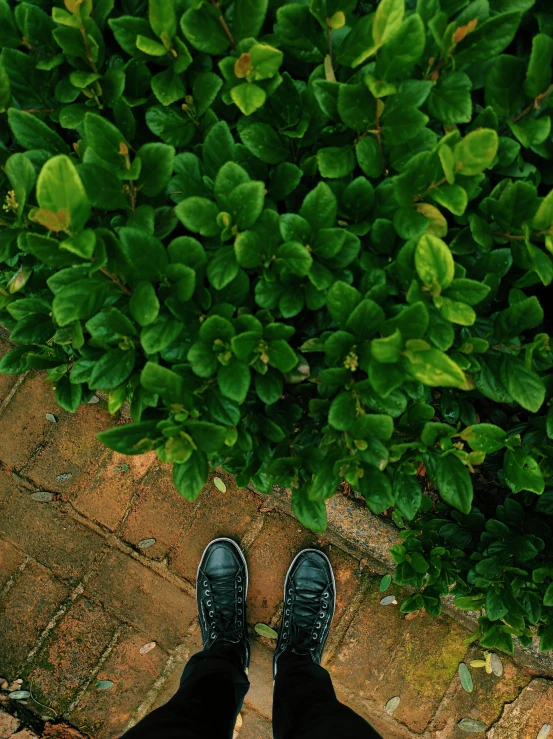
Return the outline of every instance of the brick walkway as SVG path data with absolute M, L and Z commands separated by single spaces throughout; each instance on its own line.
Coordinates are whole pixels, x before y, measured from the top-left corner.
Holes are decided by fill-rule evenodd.
M 462 643 L 469 632 L 445 614 L 437 620 L 422 614 L 407 620 L 395 605 L 381 606 L 380 580 L 383 566 L 356 552 L 354 544 L 336 545 L 340 537 L 310 535 L 282 508 L 280 497 L 262 497 L 251 491 L 236 490 L 229 475 L 221 474 L 228 488 L 223 494 L 210 481 L 195 505 L 185 501 L 174 491 L 167 466 L 159 464 L 154 455 L 126 458 L 103 448 L 94 434 L 114 424 L 103 403 L 81 407 L 74 417 L 58 408 L 40 374 L 29 374 L 25 379 L 0 375 L 0 676 L 11 682 L 20 677 L 43 707 L 29 701 L 39 714 L 62 719 L 97 739 L 113 737 L 174 694 L 184 663 L 200 646 L 194 594 L 196 566 L 206 544 L 217 535 L 231 536 L 244 547 L 250 569 L 249 620 L 279 627 L 284 573 L 296 551 L 308 545 L 323 548 L 334 564 L 338 588 L 338 606 L 325 658 L 340 698 L 372 722 L 385 739 L 422 736 L 428 739 L 456 739 L 467 735 L 457 726 L 460 719 L 476 719 L 484 723 L 490 739 L 535 739 L 543 723 L 553 723 L 553 685 L 502 656 L 504 672 L 501 678 L 473 668 L 474 692 L 464 693 L 457 675 L 459 662 L 482 657 L 482 649 Z M 240 739 L 270 738 L 272 642 L 254 637 L 250 692 L 245 701 Z M 43 503 L 31 496 L 39 490 L 56 493 L 54 501 Z M 384 708 L 395 695 L 402 699 L 391 717 Z M 114 681 L 110 690 L 96 690 L 98 680 Z M 156 647 L 142 654 L 141 647 L 153 641 Z M 150 547 L 140 548 L 145 539 L 156 540 Z M 56 424 L 46 419 L 47 412 L 56 415 Z M 0 355 L 9 347 L 0 339 Z

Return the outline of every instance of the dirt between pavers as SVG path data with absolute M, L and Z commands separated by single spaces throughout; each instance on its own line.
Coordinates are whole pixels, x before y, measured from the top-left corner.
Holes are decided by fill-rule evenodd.
M 74 728 L 65 723 L 44 723 L 41 728 L 37 725 L 41 722 L 23 705 L 19 706 L 16 702 L 8 699 L 6 695 L 1 695 L 0 700 L 0 739 L 86 739 L 86 736 Z

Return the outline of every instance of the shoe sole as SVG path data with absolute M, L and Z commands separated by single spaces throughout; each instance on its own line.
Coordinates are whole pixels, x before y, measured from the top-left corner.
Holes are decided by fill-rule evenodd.
M 247 598 L 249 582 L 249 574 L 247 562 L 240 546 L 232 539 L 225 537 L 221 537 L 211 541 L 205 548 L 200 559 L 200 562 L 197 569 L 196 591 L 198 586 L 200 568 L 207 550 L 214 544 L 220 542 L 226 542 L 233 545 L 244 565 L 245 569 L 246 577 L 245 594 L 244 599 Z
M 286 593 L 288 586 L 288 582 L 290 574 L 297 560 L 306 553 L 316 553 L 324 558 L 328 565 L 332 577 L 333 591 L 333 605 L 332 618 L 330 624 L 331 624 L 335 614 L 336 604 L 336 585 L 334 571 L 331 563 L 327 555 L 323 551 L 311 548 L 307 548 L 298 553 L 290 565 L 285 578 L 284 591 L 284 603 L 286 600 Z M 273 665 L 273 684 L 275 680 L 277 671 L 275 662 Z M 330 632 L 330 626 L 329 628 L 329 634 Z M 326 645 L 326 639 L 325 641 L 325 647 Z M 278 647 L 278 641 L 277 643 L 277 649 Z

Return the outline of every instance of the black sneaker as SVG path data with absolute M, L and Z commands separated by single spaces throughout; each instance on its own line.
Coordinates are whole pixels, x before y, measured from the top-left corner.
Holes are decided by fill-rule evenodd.
M 290 567 L 286 576 L 284 594 L 284 609 L 281 627 L 273 662 L 274 677 L 276 676 L 279 658 L 285 650 L 290 649 L 295 653 L 309 655 L 316 664 L 320 663 L 325 644 L 327 640 L 335 608 L 336 589 L 334 576 L 331 564 L 327 556 L 318 550 L 306 549 L 297 555 Z
M 248 585 L 248 572 L 245 558 L 239 546 L 232 539 L 220 538 L 212 541 L 205 549 L 198 568 L 197 579 L 197 600 L 200 625 L 204 650 L 210 650 L 215 644 L 228 643 L 237 645 L 240 650 L 244 669 L 248 669 L 250 658 L 250 647 L 247 631 L 245 608 Z

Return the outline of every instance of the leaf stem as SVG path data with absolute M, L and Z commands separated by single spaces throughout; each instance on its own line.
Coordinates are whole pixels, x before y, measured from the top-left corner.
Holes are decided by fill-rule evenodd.
M 100 271 L 121 289 L 124 293 L 128 295 L 132 295 L 132 291 L 126 286 L 125 286 L 117 276 L 111 273 L 105 268 L 101 266 Z
M 446 183 L 447 181 L 447 177 L 444 177 L 436 183 L 432 183 L 422 194 L 415 196 L 414 201 L 417 202 L 425 198 L 428 194 L 428 193 Z
M 383 170 L 386 174 L 386 167 L 383 149 L 382 142 L 381 133 L 382 129 L 380 123 L 380 99 L 376 97 L 376 104 L 375 119 L 376 127 L 374 131 L 376 138 L 381 157 Z
M 553 83 L 548 89 L 536 97 L 534 101 L 527 106 L 522 112 L 512 119 L 512 123 L 516 123 L 525 116 L 533 109 L 539 110 L 541 108 L 541 104 L 553 91 Z
M 86 54 L 88 60 L 94 73 L 98 73 L 98 70 L 94 61 L 91 51 L 86 30 L 83 24 L 80 28 L 81 33 L 83 37 L 83 41 L 85 46 Z
M 236 44 L 233 37 L 231 32 L 223 16 L 221 11 L 218 17 L 224 31 L 228 38 L 232 48 L 236 50 Z M 211 0 L 211 4 L 218 10 L 220 11 L 220 7 L 216 0 Z

